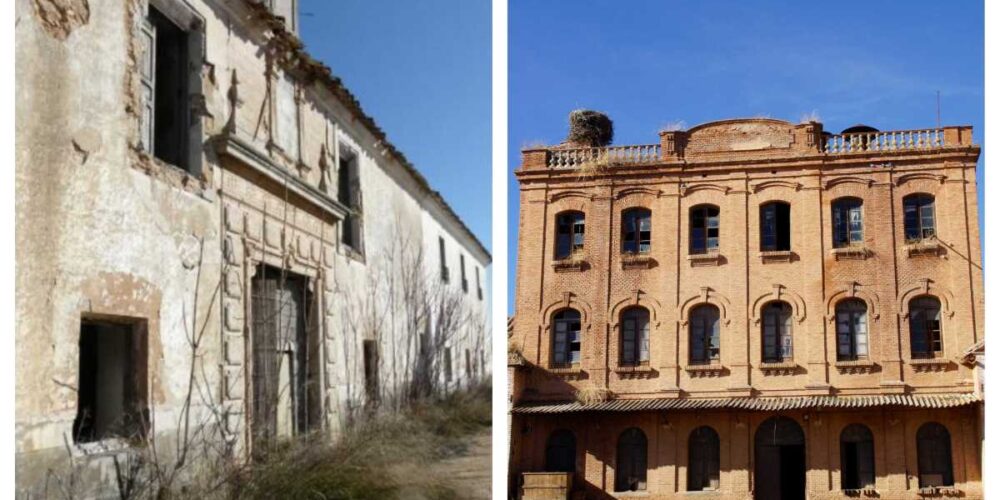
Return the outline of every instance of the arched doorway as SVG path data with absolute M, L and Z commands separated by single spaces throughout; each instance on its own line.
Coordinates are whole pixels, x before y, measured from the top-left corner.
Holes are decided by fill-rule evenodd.
M 760 424 L 755 435 L 754 476 L 754 495 L 756 499 L 779 500 L 805 500 L 805 442 L 803 430 L 794 420 L 786 417 L 773 417 Z

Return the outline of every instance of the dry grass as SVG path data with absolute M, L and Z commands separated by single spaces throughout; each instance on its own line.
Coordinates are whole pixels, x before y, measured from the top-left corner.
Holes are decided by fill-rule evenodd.
M 322 436 L 289 443 L 275 450 L 264 460 L 247 471 L 242 479 L 238 497 L 252 499 L 278 498 L 303 499 L 367 499 L 410 498 L 442 499 L 459 498 L 459 494 L 447 487 L 442 479 L 427 472 L 427 464 L 462 453 L 470 435 L 490 426 L 490 385 L 484 384 L 470 391 L 450 396 L 440 401 L 422 403 L 403 413 L 373 417 L 355 426 L 334 445 Z
M 600 388 L 593 385 L 588 385 L 576 390 L 575 395 L 577 401 L 584 405 L 591 405 L 606 401 L 609 396 L 609 391 L 606 389 Z
M 821 118 L 817 110 L 813 109 L 811 112 L 803 114 L 800 118 L 800 124 L 806 124 L 812 122 L 821 122 Z

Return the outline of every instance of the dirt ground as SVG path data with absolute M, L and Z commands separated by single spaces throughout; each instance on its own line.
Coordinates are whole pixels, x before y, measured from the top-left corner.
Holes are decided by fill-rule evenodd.
M 434 474 L 443 479 L 446 484 L 462 498 L 470 500 L 488 500 L 491 496 L 491 429 L 487 428 L 472 437 L 472 441 L 464 454 L 436 463 L 432 467 Z

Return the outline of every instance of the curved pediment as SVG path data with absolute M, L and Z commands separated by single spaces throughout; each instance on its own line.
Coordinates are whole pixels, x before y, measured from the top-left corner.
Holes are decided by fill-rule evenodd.
M 781 120 L 766 118 L 749 118 L 716 121 L 705 123 L 687 130 L 687 143 L 685 147 L 685 154 L 714 153 L 748 151 L 758 151 L 770 149 L 789 149 L 794 142 L 794 124 Z

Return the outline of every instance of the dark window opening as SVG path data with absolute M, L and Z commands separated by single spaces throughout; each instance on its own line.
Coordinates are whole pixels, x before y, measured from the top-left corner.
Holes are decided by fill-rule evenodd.
M 935 226 L 935 220 L 934 197 L 927 194 L 914 194 L 906 196 L 903 200 L 905 240 L 909 242 L 918 241 L 931 238 L 936 235 Z
M 875 487 L 874 442 L 872 432 L 865 426 L 860 424 L 853 424 L 846 427 L 841 434 L 840 442 L 841 456 L 841 490 L 852 490 Z
M 848 361 L 868 358 L 867 306 L 864 301 L 856 299 L 848 299 L 837 304 L 836 311 L 837 355 L 838 361 Z
M 480 268 L 476 267 L 475 270 L 476 279 L 477 291 L 478 300 L 482 301 L 484 297 L 480 277 Z
M 649 364 L 649 312 L 643 307 L 631 307 L 621 312 L 621 364 L 625 366 L 645 365 Z
M 584 247 L 585 221 L 585 215 L 581 212 L 568 212 L 557 216 L 556 227 L 556 259 L 564 259 L 576 252 L 582 251 Z
M 622 216 L 622 253 L 649 253 L 651 249 L 651 211 L 644 209 L 639 208 L 626 210 Z
M 718 251 L 719 241 L 719 207 L 709 206 L 698 206 L 691 209 L 690 214 L 690 253 L 695 254 L 703 254 Z
M 146 322 L 142 320 L 110 320 L 85 318 L 81 320 L 79 344 L 79 360 L 77 414 L 73 424 L 74 441 L 78 443 L 92 442 L 110 438 L 140 439 L 147 435 L 149 423 L 146 403 L 147 371 L 147 345 Z
M 782 202 L 771 202 L 761 206 L 760 211 L 761 251 L 790 251 L 790 205 Z
M 846 198 L 837 200 L 832 204 L 833 246 L 839 248 L 863 245 L 863 201 L 857 198 Z
M 719 361 L 720 357 L 719 312 L 717 307 L 706 303 L 691 310 L 689 323 L 690 347 L 689 359 L 691 364 L 708 364 Z
M 374 340 L 363 340 L 363 354 L 365 381 L 365 389 L 367 400 L 370 405 L 377 406 L 380 400 L 379 381 L 379 360 L 377 344 Z
M 719 490 L 720 464 L 720 444 L 719 437 L 715 430 L 707 426 L 703 426 L 693 430 L 689 438 L 689 457 L 687 483 L 687 491 Z
M 338 169 L 338 201 L 350 209 L 342 222 L 341 239 L 342 243 L 359 252 L 363 252 L 363 217 L 361 187 L 357 156 L 353 153 L 341 151 L 340 162 Z
M 449 282 L 449 268 L 447 267 L 446 254 L 445 242 L 443 237 L 439 237 L 439 255 L 441 278 L 442 282 L 447 283 Z
M 466 272 L 464 254 L 460 254 L 460 263 L 461 283 L 463 292 L 468 292 L 469 284 L 466 276 Z
M 580 363 L 581 349 L 581 326 L 580 313 L 571 309 L 566 309 L 556 313 L 553 317 L 553 353 L 552 360 L 554 366 L 559 367 L 569 366 Z
M 469 349 L 465 349 L 465 359 L 466 375 L 467 379 L 471 379 L 473 375 L 473 365 L 471 359 L 471 353 Z
M 444 349 L 444 367 L 445 381 L 449 383 L 453 380 L 452 361 L 452 355 L 450 346 Z
M 615 466 L 615 491 L 641 491 L 646 489 L 647 475 L 647 440 L 645 435 L 639 428 L 630 428 L 621 434 L 617 448 L 617 458 Z
M 550 435 L 546 445 L 545 462 L 545 470 L 548 472 L 575 472 L 576 452 L 576 444 L 575 437 L 571 431 L 565 429 L 561 429 L 554 432 Z
M 149 60 L 145 61 L 142 76 L 143 90 L 149 96 L 148 107 L 144 111 L 145 124 L 143 138 L 146 143 L 146 149 L 152 151 L 154 156 L 165 162 L 188 170 L 189 126 L 190 121 L 188 33 L 155 8 L 150 7 L 145 28 L 146 42 L 153 48 L 145 53 Z
M 917 433 L 917 444 L 919 479 L 919 488 L 931 487 L 954 486 L 952 463 L 952 457 L 949 431 L 942 425 L 935 422 L 929 422 L 920 427 Z
M 792 361 L 792 307 L 784 302 L 777 301 L 765 305 L 762 310 L 763 358 L 766 363 Z
M 306 277 L 282 269 L 260 264 L 251 283 L 252 346 L 253 436 L 265 448 L 281 435 L 304 433 L 319 427 L 322 418 L 321 403 L 319 340 L 316 311 Z M 290 427 L 279 429 L 279 411 L 291 413 Z
M 934 297 L 924 296 L 912 299 L 909 303 L 909 317 L 911 358 L 916 359 L 940 357 L 943 351 L 941 333 L 941 310 L 940 302 Z

